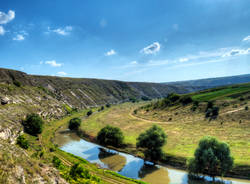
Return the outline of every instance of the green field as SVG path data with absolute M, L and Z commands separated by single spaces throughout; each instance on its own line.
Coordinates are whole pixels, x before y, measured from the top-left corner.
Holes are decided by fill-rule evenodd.
M 225 98 L 230 98 L 228 99 L 235 97 L 239 97 L 240 95 L 244 95 L 245 93 L 250 92 L 250 85 L 248 82 L 247 84 L 237 85 L 227 87 L 217 88 L 209 90 L 204 91 L 193 95 L 192 98 L 193 100 L 202 101 L 210 101 Z

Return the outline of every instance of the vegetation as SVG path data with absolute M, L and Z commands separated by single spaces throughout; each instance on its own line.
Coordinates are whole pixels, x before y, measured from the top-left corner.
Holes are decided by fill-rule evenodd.
M 63 167 L 62 162 L 57 156 L 54 156 L 52 161 L 54 166 L 55 167 L 59 169 L 59 168 Z
M 90 110 L 87 112 L 87 116 L 89 116 L 93 113 L 92 110 Z
M 111 106 L 108 102 L 106 105 L 107 108 L 111 107 Z
M 231 170 L 233 166 L 233 159 L 231 155 L 229 147 L 226 143 L 220 142 L 215 138 L 213 137 L 204 137 L 204 138 L 200 140 L 198 148 L 196 150 L 194 155 L 195 157 L 189 160 L 188 167 L 189 173 L 194 174 L 208 174 L 209 176 L 214 177 L 218 175 L 220 176 L 224 176 L 227 172 Z
M 16 143 L 21 147 L 25 149 L 28 149 L 29 147 L 29 143 L 27 139 L 26 141 L 26 138 L 22 135 L 21 135 L 17 138 L 17 142 Z
M 20 82 L 16 80 L 14 80 L 13 83 L 15 86 L 20 87 L 22 86 L 21 82 Z
M 81 119 L 77 117 L 76 118 L 72 118 L 69 122 L 68 128 L 71 130 L 78 130 L 79 126 L 80 128 L 81 123 Z
M 36 136 L 41 133 L 42 133 L 43 125 L 44 123 L 41 117 L 37 114 L 29 114 L 23 122 L 24 130 L 26 133 Z
M 162 147 L 166 142 L 167 137 L 163 129 L 156 125 L 153 125 L 151 128 L 140 134 L 138 138 L 137 139 L 136 147 L 139 148 L 145 148 L 144 154 L 146 159 L 152 160 L 154 161 L 159 160 L 161 159 L 163 154 L 162 151 Z
M 100 144 L 105 145 L 109 145 L 117 147 L 120 147 L 123 143 L 124 137 L 122 132 L 119 128 L 107 125 L 99 131 L 97 138 L 97 140 Z

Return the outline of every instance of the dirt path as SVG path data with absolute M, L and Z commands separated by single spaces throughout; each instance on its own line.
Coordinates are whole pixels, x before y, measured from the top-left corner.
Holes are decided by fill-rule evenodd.
M 146 122 L 151 123 L 160 124 L 161 125 L 172 124 L 172 122 L 163 122 L 151 120 L 145 119 L 140 117 L 134 116 L 132 112 L 130 112 L 129 115 L 131 117 L 134 119 L 135 119 Z
M 244 108 L 245 107 L 241 108 L 229 111 L 225 112 L 219 115 L 221 115 L 228 114 L 240 111 L 240 110 L 244 110 Z

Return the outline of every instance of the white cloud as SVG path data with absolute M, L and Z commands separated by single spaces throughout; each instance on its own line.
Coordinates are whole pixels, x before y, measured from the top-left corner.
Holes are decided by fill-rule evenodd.
M 5 30 L 4 30 L 3 26 L 0 26 L 0 35 L 4 35 L 5 34 Z
M 47 64 L 53 67 L 60 67 L 63 65 L 60 63 L 58 63 L 54 60 L 50 60 L 52 61 L 45 61 L 45 64 Z
M 15 18 L 15 12 L 13 10 L 9 10 L 7 14 L 3 12 L 0 11 L 0 24 L 6 24 Z
M 250 35 L 246 37 L 241 41 L 247 42 L 245 41 L 250 41 Z
M 48 31 L 45 33 L 49 33 L 53 32 L 60 35 L 65 36 L 69 35 L 73 29 L 73 27 L 71 26 L 67 26 L 63 28 L 52 29 L 49 27 L 48 26 Z
M 56 75 L 65 76 L 68 74 L 62 71 L 59 72 L 56 73 L 58 74 Z
M 133 65 L 137 65 L 139 63 L 136 61 L 131 61 L 130 64 Z
M 111 56 L 116 54 L 116 51 L 112 49 L 104 54 L 106 55 L 104 56 Z
M 147 55 L 150 54 L 155 54 L 160 51 L 161 45 L 160 46 L 159 42 L 154 42 L 154 43 L 142 49 L 142 50 L 139 52 Z
M 233 49 L 221 56 L 224 57 L 228 57 L 237 56 L 250 54 L 250 48 L 246 49 Z
M 18 41 L 23 41 L 25 39 L 24 35 L 18 34 L 13 38 L 13 40 Z
M 179 62 L 185 62 L 189 61 L 189 58 L 181 58 L 180 57 Z

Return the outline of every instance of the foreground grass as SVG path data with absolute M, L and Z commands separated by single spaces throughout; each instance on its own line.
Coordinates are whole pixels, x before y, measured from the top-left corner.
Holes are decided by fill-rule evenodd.
M 93 183 L 125 183 L 129 184 L 136 183 L 145 183 L 138 180 L 134 180 L 129 178 L 124 177 L 114 172 L 100 169 L 95 165 L 90 163 L 85 160 L 81 158 L 65 152 L 56 147 L 53 142 L 56 130 L 63 126 L 66 126 L 71 118 L 78 117 L 84 117 L 88 110 L 83 110 L 85 111 L 78 112 L 57 121 L 46 123 L 43 131 L 38 140 L 36 137 L 25 134 L 25 138 L 26 137 L 30 143 L 30 147 L 27 151 L 32 158 L 38 159 L 42 162 L 47 164 L 51 164 L 54 156 L 58 157 L 62 162 L 62 167 L 58 168 L 61 174 L 67 181 L 71 183 L 76 183 L 69 178 L 69 171 L 71 166 L 76 163 L 80 163 L 83 164 L 85 169 L 87 169 L 94 178 L 99 178 L 100 181 L 92 180 L 90 179 L 82 182 Z M 97 109 L 92 109 L 95 110 Z
M 235 159 L 236 166 L 241 165 L 244 171 L 245 167 L 249 169 L 250 163 L 250 125 L 249 121 L 245 120 L 240 124 L 239 124 L 238 120 L 233 120 L 227 117 L 228 121 L 223 120 L 223 124 L 221 126 L 221 119 L 209 122 L 210 121 L 204 119 L 204 114 L 200 114 L 198 113 L 190 116 L 190 107 L 183 108 L 179 111 L 178 109 L 172 109 L 169 113 L 169 117 L 172 117 L 171 121 L 161 121 L 154 117 L 152 121 L 140 119 L 143 118 L 150 119 L 149 117 L 155 116 L 156 117 L 167 113 L 164 111 L 152 112 L 148 117 L 143 114 L 132 115 L 133 109 L 136 109 L 142 105 L 141 103 L 127 103 L 114 106 L 90 117 L 82 123 L 81 128 L 83 130 L 88 134 L 95 137 L 100 129 L 109 124 L 121 128 L 125 137 L 125 143 L 130 144 L 135 148 L 136 139 L 140 133 L 146 130 L 154 124 L 157 124 L 163 128 L 168 136 L 167 143 L 163 148 L 163 151 L 175 162 L 185 163 L 186 159 L 192 157 L 200 139 L 205 135 L 216 136 L 219 140 L 224 141 L 229 144 L 232 154 Z

